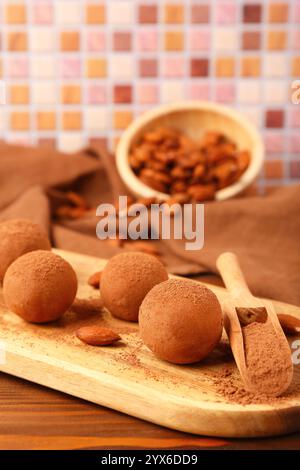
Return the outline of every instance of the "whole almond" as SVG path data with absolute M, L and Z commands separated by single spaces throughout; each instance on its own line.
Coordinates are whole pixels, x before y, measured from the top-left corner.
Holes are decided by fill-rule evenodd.
M 80 328 L 76 332 L 76 336 L 83 342 L 90 345 L 95 346 L 102 346 L 111 345 L 122 338 L 115 332 L 109 328 L 101 327 L 95 325 L 93 326 L 88 326 Z
M 288 314 L 278 314 L 278 318 L 282 328 L 286 335 L 289 335 L 294 336 L 299 335 L 300 331 L 300 319 Z
M 99 288 L 102 274 L 102 271 L 98 271 L 100 272 L 96 272 L 90 276 L 88 280 L 88 284 L 97 289 Z

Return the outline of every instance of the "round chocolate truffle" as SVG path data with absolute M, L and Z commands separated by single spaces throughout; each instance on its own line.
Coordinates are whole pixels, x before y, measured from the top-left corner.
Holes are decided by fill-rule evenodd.
M 140 334 L 143 341 L 156 356 L 166 361 L 177 364 L 185 364 L 198 362 L 207 356 L 213 349 L 220 339 L 223 325 L 221 308 L 217 298 L 213 292 L 198 282 L 186 279 L 171 279 L 156 286 L 147 294 L 140 307 L 139 316 Z
M 26 253 L 36 250 L 50 250 L 51 246 L 46 234 L 40 227 L 40 226 L 26 219 L 13 219 L 0 223 L 0 281 L 2 281 L 9 265 L 19 257 Z
M 5 302 L 8 308 L 29 322 L 38 323 L 44 323 L 56 320 L 70 307 L 74 300 L 77 289 L 77 278 L 73 269 L 69 263 L 59 256 L 49 251 L 38 250 L 26 254 L 20 257 L 10 265 L 5 275 L 3 283 L 3 293 Z
M 155 285 L 168 279 L 168 275 L 162 263 L 154 256 L 139 252 L 126 252 L 115 256 L 109 260 L 102 273 L 100 288 L 101 296 L 105 306 L 114 316 L 129 321 L 138 321 L 139 308 L 145 296 Z

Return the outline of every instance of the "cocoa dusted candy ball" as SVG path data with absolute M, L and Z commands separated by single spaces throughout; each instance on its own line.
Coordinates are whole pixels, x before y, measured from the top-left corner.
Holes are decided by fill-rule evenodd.
M 217 298 L 213 292 L 198 282 L 186 279 L 171 279 L 156 286 L 147 294 L 140 307 L 139 316 L 140 334 L 143 341 L 156 356 L 166 361 L 177 364 L 185 364 L 198 362 L 207 356 L 213 349 L 221 338 L 223 322 L 221 308 Z
M 13 219 L 0 223 L 0 281 L 2 281 L 9 265 L 19 257 L 26 253 L 36 250 L 51 250 L 51 246 L 48 238 L 46 234 L 39 225 L 26 219 Z
M 10 265 L 5 275 L 3 283 L 3 293 L 5 302 L 8 308 L 29 322 L 38 323 L 44 323 L 56 320 L 70 307 L 74 300 L 77 290 L 77 278 L 73 269 L 69 263 L 59 256 L 49 251 L 38 250 L 26 254 L 20 257 Z
M 102 273 L 100 288 L 101 296 L 105 306 L 114 316 L 129 321 L 138 321 L 138 316 L 139 308 L 146 294 L 156 285 L 168 279 L 168 275 L 162 263 L 154 256 L 139 252 L 127 252 L 115 256 L 109 260 Z

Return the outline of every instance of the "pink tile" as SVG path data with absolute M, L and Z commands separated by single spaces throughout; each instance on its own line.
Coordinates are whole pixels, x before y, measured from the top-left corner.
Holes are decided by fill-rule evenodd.
M 11 78 L 27 78 L 29 74 L 29 66 L 27 58 L 8 58 L 7 61 L 7 69 L 8 77 Z
M 137 100 L 139 104 L 148 104 L 157 103 L 158 101 L 159 94 L 157 85 L 153 84 L 141 84 L 137 86 Z
M 139 73 L 141 77 L 156 77 L 158 72 L 158 67 L 157 60 L 155 59 L 141 59 L 139 62 Z
M 215 93 L 215 97 L 217 101 L 217 102 L 226 103 L 232 103 L 235 99 L 235 85 L 234 85 L 230 83 L 218 83 L 216 86 Z
M 285 137 L 284 135 L 277 132 L 276 133 L 270 132 L 267 133 L 265 133 L 264 140 L 265 145 L 267 154 L 268 153 L 280 153 L 284 151 L 285 147 Z
M 300 178 L 300 161 L 291 161 L 290 164 L 290 174 L 291 178 Z
M 153 51 L 157 50 L 158 44 L 158 37 L 156 32 L 154 31 L 139 31 L 137 34 L 137 40 L 136 38 L 137 44 L 137 49 L 140 51 Z
M 289 123 L 291 127 L 296 128 L 300 128 L 300 109 L 292 109 L 290 113 L 289 120 L 290 121 Z
M 199 99 L 208 100 L 210 97 L 210 84 L 207 82 L 203 83 L 192 83 L 189 87 L 187 94 L 189 99 Z
M 101 51 L 105 50 L 106 46 L 106 40 L 104 32 L 90 31 L 87 33 L 86 40 L 86 44 L 87 50 L 92 51 Z
M 125 32 L 116 31 L 113 35 L 113 50 L 118 51 L 130 51 L 132 48 L 132 36 L 131 32 Z
M 188 42 L 189 40 L 189 48 L 193 51 L 199 51 L 208 50 L 210 49 L 211 41 L 211 35 L 209 31 L 208 31 L 192 30 L 194 31 L 190 31 L 189 37 Z
M 221 2 L 217 2 L 216 7 L 216 15 L 217 23 L 222 24 L 232 24 L 236 22 L 237 16 L 237 6 L 234 1 L 223 1 Z
M 292 153 L 296 153 L 300 152 L 300 136 L 297 132 L 297 134 L 294 134 L 290 135 L 289 140 L 289 151 Z
M 294 19 L 296 22 L 300 22 L 300 1 L 299 0 L 295 1 L 294 9 L 295 7 L 294 13 L 295 11 Z
M 60 75 L 64 78 L 77 78 L 81 76 L 81 63 L 80 59 L 73 58 L 69 57 L 65 58 L 63 58 L 60 63 Z
M 32 11 L 33 23 L 38 24 L 49 24 L 53 22 L 53 5 L 50 3 L 52 2 L 37 0 L 33 3 Z
M 162 75 L 165 77 L 183 77 L 185 74 L 185 62 L 184 58 L 180 57 L 165 57 L 162 62 Z
M 299 30 L 295 30 L 291 32 L 291 47 L 294 49 L 299 50 L 300 48 L 300 32 Z
M 91 104 L 102 104 L 107 102 L 107 89 L 105 86 L 99 85 L 90 85 L 88 89 L 88 103 Z

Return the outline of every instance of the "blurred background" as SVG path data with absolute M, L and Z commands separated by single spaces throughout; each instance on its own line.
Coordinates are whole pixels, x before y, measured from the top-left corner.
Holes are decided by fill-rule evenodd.
M 6 100 L 0 107 L 0 124 L 1 138 L 13 142 L 55 147 L 68 152 L 96 142 L 104 142 L 113 150 L 122 131 L 137 115 L 159 104 L 185 99 L 216 101 L 243 111 L 261 130 L 267 151 L 267 157 L 259 182 L 260 188 L 270 188 L 284 184 L 300 181 L 300 104 L 292 104 L 292 82 L 300 77 L 300 1 L 292 0 L 281 1 L 221 0 L 202 1 L 92 0 L 1 0 L 0 8 L 1 34 L 0 78 L 6 86 Z

